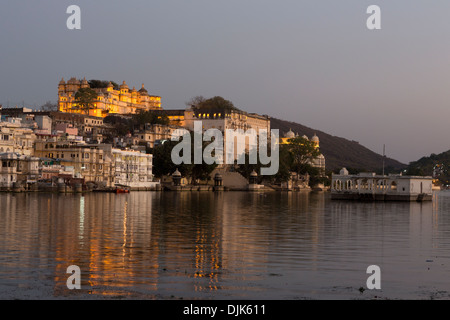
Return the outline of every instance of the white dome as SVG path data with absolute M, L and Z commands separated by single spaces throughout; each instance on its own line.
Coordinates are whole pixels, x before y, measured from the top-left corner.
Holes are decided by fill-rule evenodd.
M 315 134 L 311 139 L 311 141 L 315 142 L 319 142 L 319 139 L 317 135 Z
M 295 136 L 294 132 L 290 129 L 286 134 L 285 137 L 288 138 L 295 138 Z

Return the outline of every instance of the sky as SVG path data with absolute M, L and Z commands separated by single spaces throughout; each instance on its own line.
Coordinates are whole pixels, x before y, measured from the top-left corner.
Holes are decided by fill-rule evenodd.
M 39 106 L 50 100 L 56 103 L 58 81 L 72 77 L 126 82 L 130 87 L 140 88 L 143 82 L 150 94 L 161 95 L 164 109 L 185 109 L 185 102 L 198 95 L 206 97 L 222 96 L 242 110 L 300 123 L 311 128 L 356 141 L 381 155 L 386 145 L 386 155 L 405 163 L 450 149 L 449 129 L 450 109 L 450 1 L 443 1 L 391 0 L 309 0 L 130 0 L 126 1 L 108 0 L 17 0 L 3 2 L 0 13 L 0 103 L 4 106 Z M 81 10 L 81 30 L 69 30 L 66 23 L 70 15 L 65 12 L 70 5 L 78 5 Z M 369 30 L 365 24 L 370 15 L 366 11 L 371 4 L 381 8 L 381 30 Z

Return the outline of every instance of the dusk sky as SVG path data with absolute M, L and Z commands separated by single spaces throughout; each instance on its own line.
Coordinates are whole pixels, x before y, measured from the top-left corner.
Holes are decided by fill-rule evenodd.
M 73 77 L 91 79 L 112 80 L 120 84 L 124 79 L 129 86 L 139 88 L 143 82 L 150 94 L 161 95 L 164 109 L 185 109 L 185 102 L 197 95 L 208 97 L 219 95 L 231 101 L 240 109 L 300 123 L 309 127 L 358 142 L 381 155 L 385 143 L 387 156 L 405 163 L 450 149 L 449 129 L 450 109 L 450 1 L 430 1 L 298 0 L 160 0 L 156 1 L 140 0 L 119 1 L 107 0 L 72 1 L 58 0 L 18 0 L 3 2 L 0 13 L 0 104 L 12 106 L 39 106 L 49 100 L 56 102 L 58 81 Z M 81 30 L 68 30 L 66 8 L 73 3 L 81 8 Z M 381 7 L 381 30 L 367 30 L 367 8 L 370 4 Z

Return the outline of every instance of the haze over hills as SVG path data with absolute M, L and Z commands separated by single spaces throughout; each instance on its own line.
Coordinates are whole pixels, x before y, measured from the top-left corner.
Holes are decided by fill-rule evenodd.
M 300 124 L 275 118 L 271 118 L 271 129 L 279 129 L 280 137 L 290 130 L 301 136 L 306 135 L 309 139 L 315 134 L 320 138 L 320 149 L 326 159 L 326 171 L 338 172 L 342 167 L 346 167 L 350 172 L 355 171 L 361 172 L 366 171 L 377 172 L 381 173 L 383 165 L 383 156 L 374 152 L 355 141 L 347 140 L 347 139 L 331 135 L 319 130 L 315 130 Z M 397 173 L 406 168 L 406 165 L 394 159 L 385 157 L 385 173 Z

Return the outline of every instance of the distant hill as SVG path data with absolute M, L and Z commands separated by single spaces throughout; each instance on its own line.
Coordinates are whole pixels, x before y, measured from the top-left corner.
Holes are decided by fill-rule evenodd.
M 309 139 L 315 134 L 320 138 L 320 149 L 326 159 L 326 170 L 336 172 L 345 166 L 351 173 L 356 172 L 368 171 L 382 173 L 383 156 L 372 151 L 355 141 L 351 141 L 344 138 L 333 136 L 322 131 L 312 129 L 300 124 L 274 118 L 270 118 L 271 129 L 279 129 L 280 137 L 290 130 L 297 133 L 301 136 L 306 135 Z M 397 173 L 406 167 L 406 165 L 396 160 L 386 157 L 385 162 L 385 173 Z
M 421 175 L 434 176 L 441 184 L 448 185 L 450 184 L 450 170 L 449 172 L 450 164 L 450 150 L 437 155 L 432 153 L 429 157 L 423 157 L 416 161 L 410 163 L 407 168 L 407 174 L 416 175 Z

